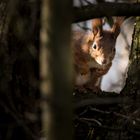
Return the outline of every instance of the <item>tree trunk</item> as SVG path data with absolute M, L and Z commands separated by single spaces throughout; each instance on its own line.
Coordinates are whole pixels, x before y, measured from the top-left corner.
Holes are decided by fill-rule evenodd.
M 139 75 L 140 71 L 140 17 L 137 17 L 136 20 L 136 25 L 133 36 L 132 49 L 131 47 L 130 62 L 129 67 L 128 76 L 127 80 L 126 85 L 122 92 L 124 94 L 130 95 L 131 93 L 131 95 L 134 94 L 139 94 L 140 92 L 140 81 L 139 83 L 140 77 Z

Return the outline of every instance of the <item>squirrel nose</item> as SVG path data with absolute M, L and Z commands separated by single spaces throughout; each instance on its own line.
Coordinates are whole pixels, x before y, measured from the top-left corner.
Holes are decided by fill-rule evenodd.
M 107 60 L 105 58 L 102 62 L 102 64 L 106 64 L 107 62 Z

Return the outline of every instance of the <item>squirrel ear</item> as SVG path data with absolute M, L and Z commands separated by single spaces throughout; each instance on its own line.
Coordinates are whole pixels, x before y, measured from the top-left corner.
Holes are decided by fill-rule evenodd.
M 114 23 L 112 28 L 111 31 L 113 33 L 115 40 L 117 38 L 120 32 L 121 28 L 121 26 L 123 22 L 125 19 L 125 17 L 116 17 L 116 19 L 115 23 Z
M 114 24 L 111 30 L 111 32 L 112 32 L 115 39 L 117 38 L 120 33 L 120 26 L 118 24 Z
M 91 41 L 93 41 L 94 37 L 93 33 L 91 32 L 86 34 L 85 35 L 83 39 L 83 42 L 87 43 Z
M 102 26 L 103 22 L 102 24 L 102 19 L 98 18 L 94 19 L 92 21 L 92 28 L 94 36 L 100 36 L 98 37 L 102 36 L 102 29 L 103 31 Z

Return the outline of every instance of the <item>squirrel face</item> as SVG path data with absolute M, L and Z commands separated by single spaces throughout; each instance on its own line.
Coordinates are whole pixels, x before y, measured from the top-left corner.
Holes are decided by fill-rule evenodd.
M 89 49 L 89 53 L 90 55 L 99 65 L 104 66 L 105 66 L 112 63 L 112 61 L 115 55 L 115 44 L 118 34 L 119 36 L 120 31 L 120 27 L 123 21 L 124 21 L 124 17 L 117 17 L 115 22 L 112 27 L 111 30 L 103 30 L 102 23 L 102 19 L 94 19 L 92 23 L 93 29 L 93 40 L 91 41 L 89 41 L 90 46 Z
M 102 35 L 98 36 L 100 35 L 94 36 L 93 41 L 89 41 L 90 45 L 89 49 L 89 53 L 92 59 L 93 58 L 99 65 L 103 66 L 107 65 L 111 63 L 115 55 L 115 44 L 116 40 L 113 36 L 112 32 L 107 31 L 103 31 Z

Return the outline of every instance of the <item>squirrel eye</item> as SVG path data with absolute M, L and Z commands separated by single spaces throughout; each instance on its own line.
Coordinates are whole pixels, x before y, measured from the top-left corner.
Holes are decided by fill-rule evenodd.
M 93 50 L 94 49 L 98 48 L 97 47 L 95 43 L 92 45 Z
M 113 48 L 113 52 L 117 51 L 115 50 L 117 49 Z

